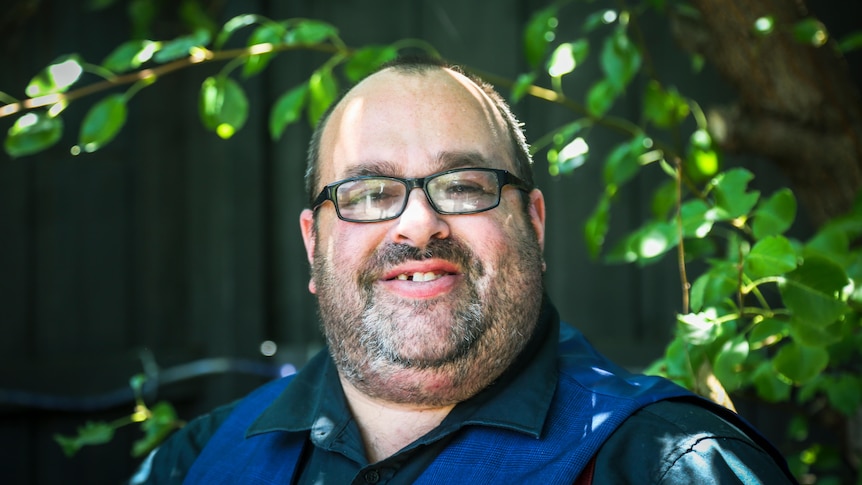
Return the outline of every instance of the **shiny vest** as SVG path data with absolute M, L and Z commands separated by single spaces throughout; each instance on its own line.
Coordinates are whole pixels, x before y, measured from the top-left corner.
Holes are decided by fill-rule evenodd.
M 420 484 L 459 483 L 573 483 L 602 444 L 625 419 L 642 407 L 660 400 L 693 395 L 662 378 L 630 374 L 598 354 L 576 330 L 564 325 L 561 334 L 558 384 L 541 439 L 523 433 L 492 427 L 470 426 L 461 429 L 416 482 Z M 272 432 L 245 438 L 247 428 L 290 382 L 290 376 L 262 386 L 241 401 L 208 442 L 187 475 L 185 483 L 198 484 L 288 484 L 292 482 L 308 433 Z

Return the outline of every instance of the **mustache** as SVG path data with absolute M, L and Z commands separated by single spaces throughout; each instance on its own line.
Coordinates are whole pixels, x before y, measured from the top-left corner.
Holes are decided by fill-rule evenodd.
M 450 237 L 443 239 L 433 239 L 423 248 L 397 243 L 390 243 L 378 249 L 373 255 L 360 273 L 360 288 L 377 280 L 386 269 L 409 261 L 421 261 L 434 258 L 450 262 L 456 265 L 474 277 L 479 277 L 483 275 L 484 271 L 481 263 L 468 246 L 457 238 Z

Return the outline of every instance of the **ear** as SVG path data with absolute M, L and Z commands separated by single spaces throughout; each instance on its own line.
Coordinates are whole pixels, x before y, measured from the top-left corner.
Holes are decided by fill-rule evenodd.
M 534 189 L 529 194 L 530 200 L 528 209 L 531 223 L 535 232 L 536 232 L 537 240 L 541 249 L 544 250 L 545 215 L 545 207 L 543 193 L 539 189 Z
M 312 210 L 308 209 L 304 209 L 300 215 L 300 228 L 307 254 L 307 258 L 309 263 L 312 268 L 314 267 L 314 253 L 316 241 L 316 236 L 314 228 L 314 214 Z M 309 281 L 309 291 L 313 294 L 317 293 L 314 279 L 312 276 Z

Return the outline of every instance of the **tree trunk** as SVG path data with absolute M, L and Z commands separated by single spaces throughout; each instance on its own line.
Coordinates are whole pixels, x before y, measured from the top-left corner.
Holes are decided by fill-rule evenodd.
M 674 32 L 681 44 L 704 56 L 739 93 L 738 104 L 710 109 L 710 118 L 713 134 L 722 149 L 729 153 L 760 155 L 772 160 L 787 174 L 802 205 L 813 223 L 819 226 L 828 219 L 848 211 L 862 185 L 862 99 L 833 40 L 819 47 L 801 43 L 794 38 L 792 26 L 809 14 L 802 0 L 691 0 L 702 16 L 695 18 L 676 16 L 673 23 Z M 755 20 L 772 15 L 776 28 L 770 35 L 761 35 L 754 31 Z

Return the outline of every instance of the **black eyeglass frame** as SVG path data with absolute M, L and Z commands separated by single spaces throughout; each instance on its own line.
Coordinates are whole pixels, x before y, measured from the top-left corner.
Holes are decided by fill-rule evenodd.
M 439 172 L 425 177 L 413 178 L 402 178 L 390 176 L 378 175 L 358 176 L 337 181 L 326 185 L 315 199 L 311 210 L 316 211 L 325 201 L 332 201 L 339 219 L 349 222 L 367 223 L 380 222 L 396 219 L 402 215 L 408 202 L 410 193 L 416 188 L 421 188 L 429 204 L 436 212 L 442 215 L 464 215 L 480 213 L 496 208 L 501 201 L 503 186 L 510 185 L 524 192 L 529 192 L 533 189 L 523 180 L 507 170 L 482 167 L 463 167 Z M 340 185 L 364 179 L 384 179 L 399 182 L 407 188 L 401 208 L 392 216 L 380 219 L 362 220 L 347 218 L 342 215 L 336 199 L 337 190 Z M 470 211 L 443 211 L 434 202 L 427 190 L 427 182 L 441 176 L 464 171 L 478 171 L 494 173 L 498 182 L 496 203 L 488 207 Z

